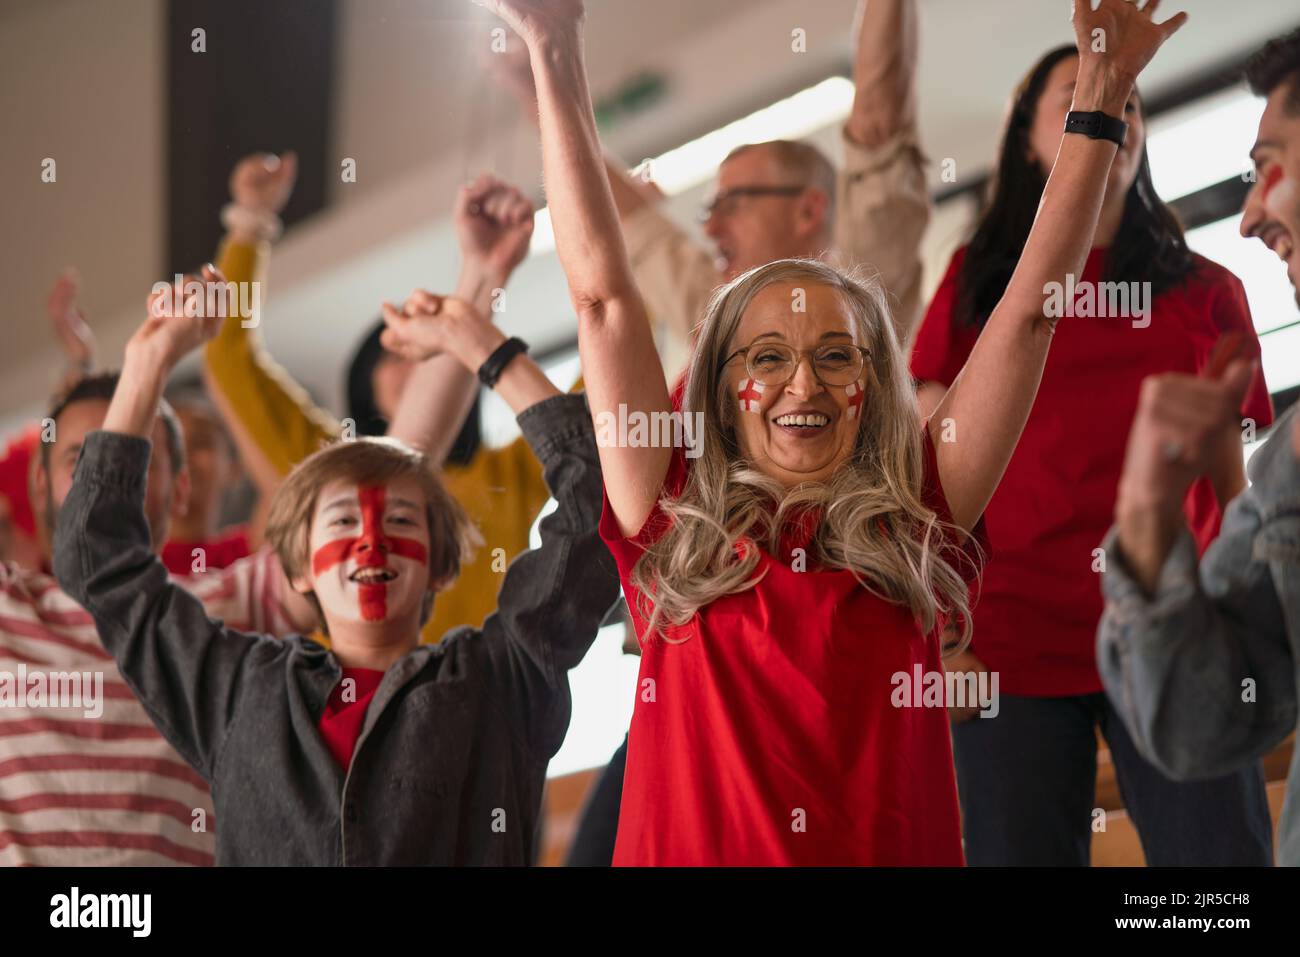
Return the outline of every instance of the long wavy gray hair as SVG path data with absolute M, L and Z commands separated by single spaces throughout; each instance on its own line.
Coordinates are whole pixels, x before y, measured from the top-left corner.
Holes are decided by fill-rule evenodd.
M 646 603 L 639 609 L 649 622 L 648 634 L 665 637 L 665 625 L 685 625 L 702 607 L 723 596 L 755 587 L 760 556 L 753 547 L 738 555 L 734 543 L 746 536 L 777 556 L 783 525 L 809 507 L 820 509 L 820 521 L 808 550 L 807 561 L 852 572 L 862 586 L 888 602 L 907 606 L 926 634 L 943 618 L 961 627 L 949 654 L 967 646 L 971 632 L 968 588 L 956 566 L 966 560 L 951 543 L 936 513 L 922 503 L 923 455 L 919 410 L 883 290 L 875 280 L 862 281 L 815 260 L 786 259 L 752 269 L 718 290 L 708 306 L 688 371 L 683 411 L 703 413 L 702 452 L 692 463 L 682 495 L 660 501 L 670 527 L 641 557 L 630 576 Z M 753 467 L 740 450 L 736 435 L 736 401 L 720 367 L 745 312 L 760 290 L 780 282 L 816 283 L 834 288 L 851 314 L 857 342 L 870 348 L 857 442 L 851 455 L 827 482 L 800 484 L 788 489 Z

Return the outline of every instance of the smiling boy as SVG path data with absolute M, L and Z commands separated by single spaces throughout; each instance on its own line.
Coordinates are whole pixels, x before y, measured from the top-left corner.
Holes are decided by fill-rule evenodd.
M 467 517 L 441 486 L 424 455 L 394 439 L 366 439 L 332 445 L 304 461 L 290 474 L 272 502 L 268 533 L 293 587 L 314 602 L 331 639 L 330 651 L 302 637 L 279 640 L 227 629 L 170 579 L 150 548 L 142 494 L 150 457 L 149 434 L 165 377 L 181 356 L 215 334 L 221 319 L 154 313 L 126 346 L 125 365 L 102 429 L 87 436 L 55 538 L 55 572 L 61 583 L 93 616 L 104 644 L 163 735 L 210 784 L 217 814 L 217 864 L 524 864 L 531 861 L 546 765 L 565 737 L 570 711 L 567 671 L 581 660 L 618 591 L 611 561 L 597 534 L 603 488 L 589 412 L 582 396 L 561 396 L 533 363 L 503 347 L 504 336 L 464 303 L 420 293 L 406 307 L 444 335 L 440 350 L 472 370 L 487 367 L 540 461 L 559 508 L 541 523 L 542 546 L 519 557 L 505 573 L 497 608 L 480 629 L 456 628 L 436 646 L 418 644 L 437 591 L 453 581 L 474 534 Z

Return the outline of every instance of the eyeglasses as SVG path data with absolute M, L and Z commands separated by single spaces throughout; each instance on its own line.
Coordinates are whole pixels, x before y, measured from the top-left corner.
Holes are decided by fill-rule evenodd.
M 775 387 L 784 385 L 793 378 L 803 357 L 809 356 L 815 377 L 825 386 L 847 386 L 860 378 L 871 351 L 865 347 L 843 344 L 825 344 L 813 350 L 797 350 L 787 345 L 773 342 L 748 345 L 734 352 L 720 365 L 720 370 L 738 356 L 744 356 L 749 377 L 766 386 Z
M 699 216 L 702 223 L 717 215 L 725 217 L 732 215 L 738 207 L 741 200 L 748 197 L 779 196 L 791 197 L 804 193 L 806 186 L 745 186 L 731 189 L 717 194 L 714 199 L 700 210 Z

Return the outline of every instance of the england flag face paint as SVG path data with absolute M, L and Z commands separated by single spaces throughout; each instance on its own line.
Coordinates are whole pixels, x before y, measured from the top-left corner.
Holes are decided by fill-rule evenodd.
M 742 380 L 738 388 L 739 409 L 743 412 L 749 412 L 761 415 L 761 399 L 766 388 L 764 384 L 753 379 L 747 378 Z
M 403 479 L 384 485 L 353 485 L 332 482 L 321 490 L 310 536 L 312 587 L 328 619 L 374 623 L 404 616 L 421 604 L 428 587 L 428 536 L 423 495 L 414 479 Z
M 848 399 L 848 419 L 855 420 L 860 417 L 862 404 L 864 399 L 864 390 L 860 383 L 854 382 L 845 387 L 846 395 Z

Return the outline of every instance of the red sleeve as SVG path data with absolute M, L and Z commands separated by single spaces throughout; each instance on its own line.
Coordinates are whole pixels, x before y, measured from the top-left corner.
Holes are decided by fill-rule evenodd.
M 36 536 L 36 523 L 28 491 L 28 479 L 31 460 L 38 446 L 41 429 L 39 425 L 32 425 L 11 439 L 0 452 L 0 496 L 8 500 L 10 519 L 29 537 Z
M 916 337 L 910 362 L 911 373 L 918 381 L 935 381 L 949 387 L 963 367 L 978 337 L 978 328 L 960 324 L 954 313 L 959 279 L 966 249 L 961 248 L 954 253 L 946 273 L 927 310 Z
M 1220 268 L 1211 289 L 1211 318 L 1220 335 L 1234 330 L 1244 335 L 1243 349 L 1248 356 L 1257 360 L 1261 358 L 1261 347 L 1254 325 L 1244 287 L 1239 278 L 1228 270 Z M 1274 412 L 1268 388 L 1260 366 L 1253 378 L 1242 407 L 1242 415 L 1255 421 L 1257 428 L 1262 429 L 1273 423 Z

